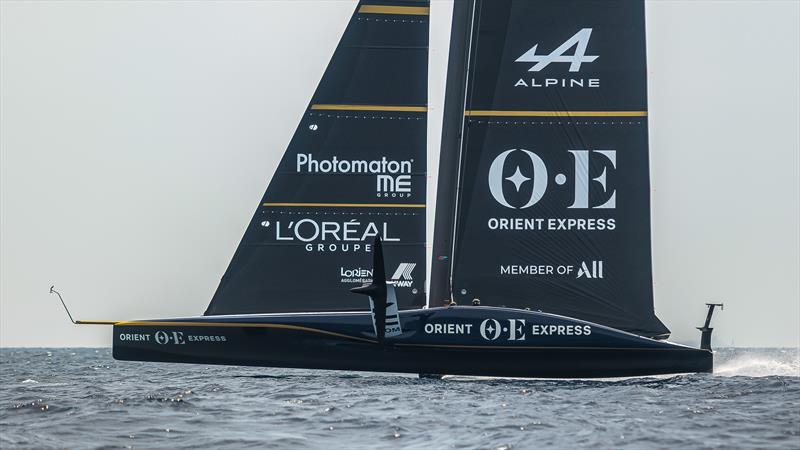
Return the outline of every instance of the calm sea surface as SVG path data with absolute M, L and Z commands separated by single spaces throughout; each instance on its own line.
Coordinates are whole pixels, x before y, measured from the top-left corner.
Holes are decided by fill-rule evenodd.
M 442 380 L 422 380 L 405 375 L 121 362 L 112 360 L 110 349 L 5 349 L 0 349 L 0 448 L 199 448 L 365 448 L 461 448 L 508 449 L 593 447 L 598 448 L 800 448 L 800 355 L 797 349 L 720 349 L 716 356 L 716 373 L 647 378 L 557 381 L 453 377 Z

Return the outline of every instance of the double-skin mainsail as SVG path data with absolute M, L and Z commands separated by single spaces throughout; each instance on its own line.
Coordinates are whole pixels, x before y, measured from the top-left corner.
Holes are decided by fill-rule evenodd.
M 670 332 L 654 315 L 651 262 L 645 27 L 644 0 L 456 0 L 455 5 L 444 124 L 431 279 L 431 303 L 437 305 L 451 296 L 463 305 L 478 297 L 482 305 L 528 308 L 585 320 L 646 336 L 666 337 Z

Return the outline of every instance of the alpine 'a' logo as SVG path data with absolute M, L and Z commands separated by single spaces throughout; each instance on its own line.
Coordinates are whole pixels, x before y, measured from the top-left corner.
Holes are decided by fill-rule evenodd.
M 396 287 L 411 287 L 413 282 L 413 278 L 411 274 L 415 267 L 416 267 L 416 263 L 400 263 L 398 267 L 394 273 L 391 277 L 391 279 L 395 284 Z
M 538 72 L 545 68 L 550 64 L 555 62 L 570 63 L 569 72 L 579 72 L 582 62 L 590 63 L 597 59 L 598 55 L 590 56 L 585 55 L 590 37 L 592 32 L 592 28 L 583 28 L 553 51 L 546 55 L 536 55 L 538 44 L 535 45 L 529 50 L 517 59 L 516 62 L 532 62 L 537 63 L 528 70 L 531 72 Z M 573 55 L 564 55 L 571 47 L 576 47 Z
M 499 204 L 508 208 L 517 209 L 522 209 L 530 207 L 539 201 L 544 194 L 547 187 L 547 169 L 545 164 L 539 156 L 532 152 L 522 149 L 512 149 L 503 152 L 495 158 L 490 167 L 488 177 L 490 193 Z M 511 152 L 520 151 L 527 155 L 530 159 L 533 169 L 533 174 L 527 176 L 523 173 L 518 165 L 513 175 L 506 177 L 503 176 L 507 158 Z M 507 200 L 504 193 L 504 181 L 510 181 L 518 193 L 524 184 L 532 180 L 533 188 L 529 199 L 524 205 L 519 207 L 511 205 Z

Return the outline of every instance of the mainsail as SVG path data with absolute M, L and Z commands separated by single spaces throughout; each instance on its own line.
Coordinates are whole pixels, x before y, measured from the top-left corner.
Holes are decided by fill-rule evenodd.
M 443 129 L 442 161 L 439 174 L 457 185 L 455 196 L 440 192 L 437 202 L 437 222 L 451 216 L 456 228 L 453 237 L 436 225 L 431 292 L 441 292 L 444 285 L 461 304 L 478 297 L 482 304 L 527 308 L 583 319 L 648 336 L 667 336 L 669 331 L 654 314 L 651 263 L 644 0 L 471 0 L 456 3 L 455 18 L 469 21 L 466 25 L 455 23 L 450 48 L 460 48 L 456 40 L 468 37 L 461 56 L 451 55 L 448 85 L 449 109 L 458 113 Z M 458 104 L 458 69 L 466 71 L 466 88 Z
M 380 236 L 386 249 L 388 274 L 395 283 L 400 309 L 423 306 L 425 297 L 425 220 L 428 26 L 429 5 L 427 0 L 363 0 L 358 5 L 294 135 L 228 267 L 205 315 L 275 312 L 324 311 L 369 309 L 364 299 L 350 293 L 348 289 L 371 279 L 371 249 L 374 236 Z

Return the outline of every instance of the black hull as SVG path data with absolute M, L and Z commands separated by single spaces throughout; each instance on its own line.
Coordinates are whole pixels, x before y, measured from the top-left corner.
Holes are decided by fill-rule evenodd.
M 375 341 L 370 315 L 361 313 L 327 314 L 300 314 L 209 317 L 117 323 L 114 328 L 114 358 L 124 360 L 388 372 L 513 377 L 575 378 L 635 376 L 712 371 L 713 363 L 712 352 L 633 335 L 601 326 L 554 315 L 501 308 L 455 307 L 401 312 L 403 334 L 380 345 Z M 518 325 L 518 333 L 509 332 L 505 323 Z M 533 331 L 551 330 L 552 334 L 534 335 Z M 494 322 L 502 326 L 487 332 Z

